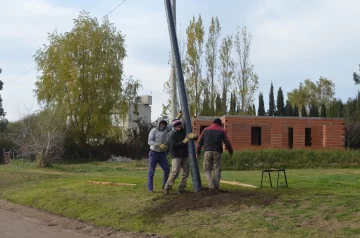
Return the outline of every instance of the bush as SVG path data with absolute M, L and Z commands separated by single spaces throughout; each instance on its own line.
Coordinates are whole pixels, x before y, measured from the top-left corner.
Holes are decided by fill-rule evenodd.
M 360 168 L 360 151 L 355 150 L 335 151 L 328 150 L 324 151 L 305 150 L 295 150 L 273 149 L 265 149 L 263 150 L 246 150 L 234 152 L 233 157 L 229 158 L 228 152 L 224 152 L 222 156 L 222 170 L 244 170 L 270 168 L 289 168 L 293 169 L 306 168 Z
M 142 117 L 138 119 L 133 122 L 137 123 L 137 128 L 127 129 L 129 130 L 124 131 L 125 135 L 125 141 L 120 140 L 116 138 L 109 138 L 105 140 L 102 144 L 96 145 L 87 145 L 83 147 L 79 146 L 76 142 L 73 137 L 67 137 L 64 144 L 65 148 L 65 152 L 63 156 L 67 161 L 95 160 L 104 161 L 109 159 L 112 155 L 119 156 L 124 156 L 130 158 L 134 160 L 139 160 L 145 157 L 148 157 L 148 155 L 150 148 L 148 144 L 148 136 L 150 131 L 155 125 L 151 123 L 146 122 Z

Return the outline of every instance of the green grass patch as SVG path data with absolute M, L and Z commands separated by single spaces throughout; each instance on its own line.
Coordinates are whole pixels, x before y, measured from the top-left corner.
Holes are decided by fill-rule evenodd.
M 268 177 L 264 177 L 263 189 L 258 188 L 254 189 L 225 184 L 221 184 L 221 188 L 226 191 L 212 196 L 206 191 L 193 194 L 191 176 L 188 181 L 189 192 L 179 195 L 172 191 L 170 195 L 164 195 L 161 190 L 162 171 L 158 166 L 155 176 L 155 193 L 148 193 L 146 189 L 147 179 L 147 163 L 140 161 L 135 161 L 130 163 L 102 163 L 94 162 L 86 164 L 55 165 L 51 168 L 39 169 L 32 167 L 19 168 L 9 165 L 0 165 L 0 197 L 18 203 L 46 210 L 58 214 L 82 220 L 96 225 L 109 226 L 126 231 L 138 231 L 178 237 L 325 237 L 357 237 L 360 232 L 358 227 L 360 211 L 358 203 L 360 172 L 356 169 L 286 169 L 289 188 L 270 188 Z M 260 186 L 261 170 L 248 170 L 246 171 L 223 171 L 222 180 L 234 181 Z M 88 180 L 136 184 L 136 186 L 116 186 L 89 184 Z M 282 186 L 284 182 L 281 174 L 279 182 Z M 173 188 L 177 189 L 179 178 Z M 203 174 L 202 183 L 206 186 Z M 275 182 L 275 172 L 273 176 Z

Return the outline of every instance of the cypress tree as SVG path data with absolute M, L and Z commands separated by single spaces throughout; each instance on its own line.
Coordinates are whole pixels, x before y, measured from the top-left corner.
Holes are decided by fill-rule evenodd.
M 326 108 L 324 102 L 321 106 L 321 115 L 319 116 L 323 117 L 327 117 L 326 112 Z
M 271 84 L 269 98 L 269 107 L 268 116 L 274 116 L 275 114 L 275 105 L 274 94 L 273 85 L 271 81 Z
M 293 116 L 295 117 L 299 117 L 299 109 L 297 105 L 298 104 L 295 104 L 293 110 Z
M 276 105 L 277 109 L 276 110 L 276 114 L 274 115 L 279 116 L 284 116 L 284 99 L 283 92 L 281 88 L 282 87 L 279 87 L 277 95 L 277 100 Z
M 263 94 L 261 91 L 259 94 L 259 101 L 258 112 L 258 116 L 265 116 L 265 112 L 264 101 Z
M 305 105 L 302 105 L 301 110 L 301 117 L 307 117 L 308 116 L 307 113 Z
M 221 98 L 219 94 L 217 94 L 215 102 L 216 106 L 215 110 L 216 112 L 216 116 L 222 116 L 224 111 L 223 108 L 223 104 Z
M 293 116 L 294 112 L 293 113 L 293 109 L 288 99 L 286 102 L 286 105 L 284 111 L 284 116 Z

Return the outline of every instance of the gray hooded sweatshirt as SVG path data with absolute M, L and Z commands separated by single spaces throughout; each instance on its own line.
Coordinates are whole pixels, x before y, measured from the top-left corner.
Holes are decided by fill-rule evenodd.
M 162 152 L 159 146 L 159 144 L 163 144 L 168 145 L 168 134 L 172 127 L 172 125 L 171 123 L 166 126 L 165 130 L 161 131 L 160 130 L 160 123 L 163 122 L 168 123 L 162 118 L 160 118 L 157 120 L 156 127 L 151 130 L 148 137 L 148 144 L 150 145 L 150 149 L 154 151 L 161 152 Z

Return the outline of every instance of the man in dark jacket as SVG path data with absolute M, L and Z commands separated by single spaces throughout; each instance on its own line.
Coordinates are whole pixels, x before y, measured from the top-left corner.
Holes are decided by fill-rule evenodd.
M 201 133 L 197 148 L 197 159 L 201 152 L 202 147 L 204 147 L 204 154 L 203 169 L 208 185 L 210 191 L 218 191 L 221 177 L 221 155 L 223 151 L 223 147 L 222 143 L 224 143 L 231 157 L 233 153 L 232 145 L 226 133 L 222 126 L 221 118 L 216 118 L 211 126 L 204 129 Z M 214 179 L 212 176 L 212 170 L 214 170 Z
M 175 120 L 172 122 L 173 126 L 171 131 L 170 131 L 168 140 L 169 144 L 169 152 L 172 159 L 172 171 L 165 185 L 164 190 L 164 194 L 168 194 L 175 180 L 178 176 L 182 168 L 183 172 L 178 191 L 180 193 L 184 192 L 189 174 L 188 148 L 187 143 L 192 139 L 196 139 L 196 135 L 193 133 L 189 133 L 187 136 L 180 120 Z

